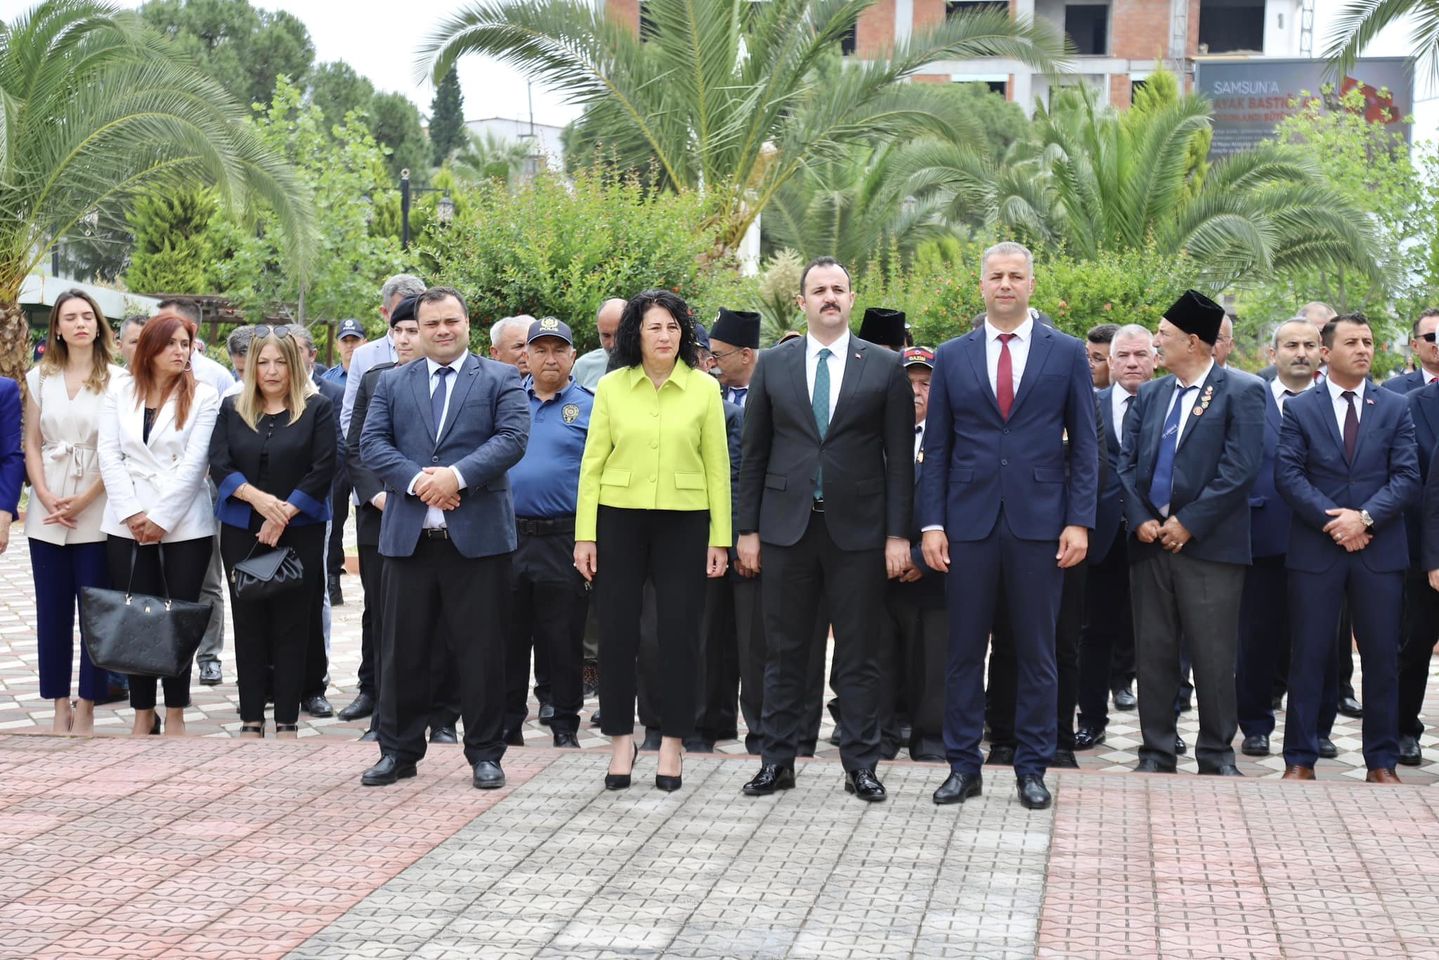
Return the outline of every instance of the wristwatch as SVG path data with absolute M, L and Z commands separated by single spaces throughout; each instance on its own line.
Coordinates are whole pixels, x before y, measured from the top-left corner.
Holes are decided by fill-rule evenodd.
M 1374 520 L 1367 510 L 1360 510 L 1359 515 L 1361 520 L 1365 527 L 1371 529 L 1374 525 Z

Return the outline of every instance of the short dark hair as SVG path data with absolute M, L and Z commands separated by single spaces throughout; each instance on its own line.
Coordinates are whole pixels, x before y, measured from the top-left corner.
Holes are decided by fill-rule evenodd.
M 1439 316 L 1439 308 L 1430 307 L 1423 310 L 1413 322 L 1411 332 L 1411 338 L 1418 337 L 1420 324 L 1426 318 Z
M 198 327 L 202 320 L 202 313 L 198 304 L 193 300 L 186 298 L 172 298 L 161 301 L 157 306 L 157 311 L 169 311 L 177 313 L 187 318 Z
M 438 303 L 447 298 L 453 298 L 459 303 L 463 315 L 468 319 L 468 306 L 464 297 L 457 289 L 447 286 L 431 286 L 417 296 L 415 307 L 416 317 L 418 317 L 419 307 L 424 304 Z
M 803 269 L 800 280 L 800 291 L 803 295 L 808 273 L 813 269 L 819 267 L 838 267 L 845 272 L 848 283 L 853 286 L 851 274 L 847 268 L 832 256 L 820 256 L 810 261 Z
M 1370 326 L 1370 322 L 1364 314 L 1360 312 L 1338 315 L 1327 322 L 1321 330 L 1321 343 L 1326 348 L 1332 348 L 1338 325 L 1342 323 L 1357 325 Z
M 611 369 L 638 365 L 642 362 L 641 327 L 644 315 L 651 307 L 657 306 L 666 310 L 678 323 L 681 333 L 677 357 L 692 369 L 697 363 L 697 349 L 692 312 L 685 300 L 672 291 L 661 289 L 645 290 L 627 301 L 617 329 L 610 364 Z
M 1086 335 L 1087 342 L 1097 344 L 1110 344 L 1119 328 L 1119 324 L 1111 323 L 1103 323 L 1089 329 Z

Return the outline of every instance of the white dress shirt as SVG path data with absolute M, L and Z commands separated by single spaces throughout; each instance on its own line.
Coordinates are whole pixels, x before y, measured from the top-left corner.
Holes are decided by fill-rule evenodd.
M 1201 388 L 1210 375 L 1214 366 L 1212 358 L 1195 379 L 1187 385 L 1176 376 L 1176 386 L 1172 393 L 1166 410 L 1165 421 L 1173 410 L 1173 406 L 1180 394 L 1182 386 L 1191 388 L 1191 392 L 1185 395 L 1185 400 L 1191 412 L 1203 395 L 1196 388 Z M 1192 417 L 1191 413 L 1184 413 L 1179 418 L 1174 442 L 1176 446 L 1180 443 L 1183 433 Z
M 915 428 L 914 455 L 916 462 L 919 462 L 920 453 L 923 446 L 923 442 L 925 423 L 924 421 L 920 421 Z
M 191 367 L 196 379 L 212 386 L 221 397 L 225 396 L 236 383 L 236 378 L 223 366 L 202 353 L 194 352 L 191 359 Z
M 1275 380 L 1271 381 L 1271 392 L 1282 415 L 1285 401 L 1291 397 L 1286 396 L 1286 391 L 1296 395 L 1304 392 L 1312 387 L 1315 381 L 1311 380 L 1302 388 L 1297 391 L 1293 391 L 1282 383 L 1276 375 Z
M 1111 391 L 1111 409 L 1114 435 L 1116 441 L 1122 442 L 1126 412 L 1132 405 L 1132 400 L 1136 395 L 1127 392 L 1123 387 L 1116 383 Z
M 845 369 L 850 339 L 850 334 L 847 330 L 831 344 L 826 345 L 819 342 L 810 334 L 806 333 L 806 373 L 808 397 L 813 401 L 817 366 L 819 362 L 819 350 L 827 348 L 832 352 L 827 361 L 829 372 L 829 416 L 832 421 Z
M 460 374 L 468 357 L 468 353 L 464 353 L 448 364 L 440 364 L 429 358 L 425 360 L 429 376 L 429 395 L 433 395 L 440 382 L 437 372 L 443 365 L 454 371 L 447 378 L 445 401 L 440 420 L 436 425 L 436 437 L 442 436 L 444 425 L 449 419 L 450 407 Z M 447 527 L 443 509 L 429 505 L 422 527 L 426 529 L 438 529 Z M 461 490 L 467 486 L 465 478 L 453 464 L 450 469 L 453 473 Z M 413 477 L 406 492 L 413 496 L 417 482 L 425 474 L 422 470 Z
M 1035 325 L 1034 319 L 1031 315 L 1013 331 L 1014 337 L 1007 342 L 1011 360 L 1012 382 L 1015 396 L 1017 396 L 1025 367 Z M 998 365 L 1002 347 L 999 337 L 1003 332 L 991 324 L 986 317 L 984 326 L 986 343 L 986 360 L 988 377 L 992 392 L 998 397 Z
M 1349 403 L 1342 395 L 1346 389 L 1326 378 L 1325 383 L 1331 397 L 1334 412 L 1341 440 L 1343 436 L 1345 421 L 1348 413 Z M 1367 382 L 1361 382 L 1359 386 L 1352 391 L 1355 395 L 1354 406 L 1357 421 L 1362 421 L 1365 396 Z

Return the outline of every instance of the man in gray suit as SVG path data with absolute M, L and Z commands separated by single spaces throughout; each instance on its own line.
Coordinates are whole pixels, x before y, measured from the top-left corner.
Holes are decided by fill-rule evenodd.
M 425 359 L 385 372 L 379 379 L 362 428 L 360 447 L 363 460 L 384 484 L 387 498 L 381 521 L 379 553 L 386 558 L 381 645 L 383 684 L 381 689 L 380 760 L 362 774 L 364 785 L 386 785 L 414 775 L 426 748 L 424 734 L 431 704 L 431 649 L 444 643 L 455 657 L 464 726 L 464 751 L 478 789 L 503 787 L 504 653 L 510 595 L 510 561 L 516 546 L 515 520 L 507 473 L 524 455 L 530 426 L 530 410 L 515 367 L 469 354 L 469 320 L 463 296 L 451 288 L 433 287 L 419 296 L 416 312 Z
M 801 733 L 805 669 L 820 603 L 824 603 L 836 631 L 831 680 L 844 710 L 840 747 L 848 791 L 869 802 L 885 800 L 885 790 L 875 774 L 880 754 L 876 649 L 887 577 L 898 578 L 909 566 L 913 491 L 914 402 L 911 387 L 896 354 L 850 335 L 849 319 L 855 297 L 846 268 L 827 256 L 814 261 L 802 272 L 799 302 L 807 316 L 808 334 L 762 353 L 747 395 L 735 530 L 739 568 L 760 571 L 767 649 L 763 705 L 764 740 L 761 772 L 743 787 L 747 795 L 763 795 L 794 787 L 794 761 Z

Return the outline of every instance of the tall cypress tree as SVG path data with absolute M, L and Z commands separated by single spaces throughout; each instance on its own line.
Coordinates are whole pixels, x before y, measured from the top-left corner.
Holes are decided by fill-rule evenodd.
M 452 67 L 444 76 L 437 87 L 431 106 L 429 136 L 434 152 L 434 162 L 436 166 L 442 165 L 452 152 L 465 143 L 464 130 L 463 101 L 456 69 Z

